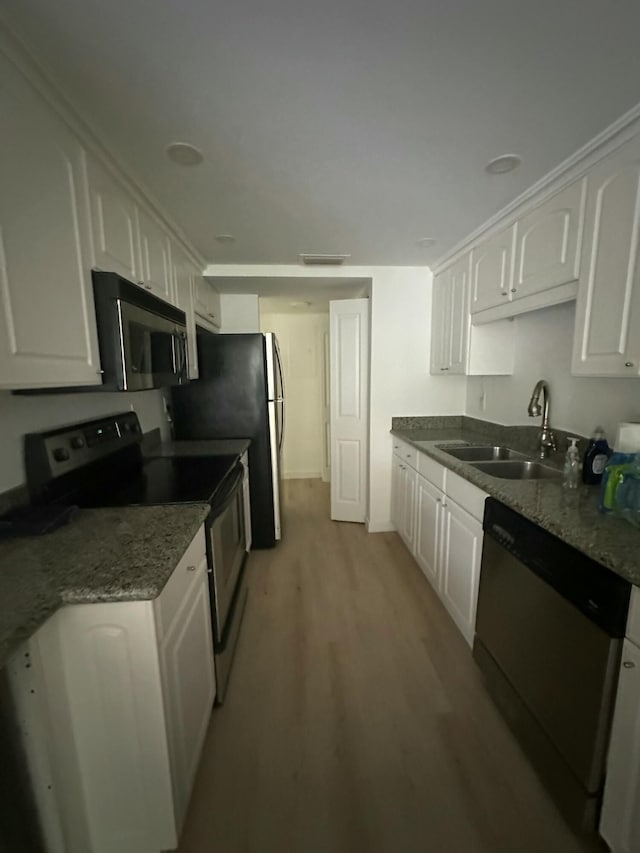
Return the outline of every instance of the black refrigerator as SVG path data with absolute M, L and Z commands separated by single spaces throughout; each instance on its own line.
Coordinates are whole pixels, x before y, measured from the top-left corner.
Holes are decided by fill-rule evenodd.
M 254 548 L 272 548 L 281 537 L 280 482 L 285 410 L 283 374 L 277 339 L 273 333 L 227 334 L 214 334 L 197 327 L 197 342 L 199 379 L 171 389 L 172 411 L 174 438 L 191 440 L 237 438 L 250 438 L 249 465 L 252 540 Z

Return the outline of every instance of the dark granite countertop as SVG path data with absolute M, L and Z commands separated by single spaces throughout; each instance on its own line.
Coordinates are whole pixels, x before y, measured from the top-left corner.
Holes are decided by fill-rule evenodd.
M 477 444 L 487 443 L 504 445 L 532 454 L 531 437 L 536 435 L 530 427 L 497 427 L 468 418 L 434 419 L 433 428 L 429 428 L 429 419 L 407 419 L 394 419 L 392 434 L 412 444 L 435 460 L 575 548 L 634 584 L 640 587 L 640 531 L 624 520 L 600 513 L 597 507 L 599 487 L 581 485 L 576 492 L 567 492 L 562 485 L 562 479 L 525 481 L 500 479 L 479 471 L 470 464 L 459 460 L 438 448 L 438 444 L 461 441 Z M 558 453 L 550 464 L 562 465 L 563 453 Z
M 0 668 L 5 663 L 19 643 L 31 636 L 60 606 L 71 604 L 155 599 L 160 593 L 211 509 L 208 504 L 182 504 L 166 506 L 84 509 L 66 526 L 48 535 L 0 541 Z
M 167 441 L 155 446 L 146 452 L 148 456 L 211 456 L 242 455 L 251 443 L 249 438 L 243 439 L 183 440 Z

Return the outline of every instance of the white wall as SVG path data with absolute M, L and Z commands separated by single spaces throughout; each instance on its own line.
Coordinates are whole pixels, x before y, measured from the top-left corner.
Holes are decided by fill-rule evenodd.
M 262 331 L 274 332 L 277 336 L 282 356 L 286 396 L 286 425 L 283 452 L 283 473 L 285 478 L 318 477 L 322 476 L 324 449 L 324 339 L 329 329 L 329 313 L 263 313 L 261 317 Z
M 259 300 L 258 296 L 254 294 L 221 294 L 221 333 L 251 333 L 260 331 L 260 323 Z
M 393 530 L 390 517 L 391 465 L 391 438 L 389 433 L 392 416 L 460 414 L 464 411 L 466 377 L 433 377 L 429 373 L 432 279 L 430 271 L 421 267 L 381 267 L 372 269 L 370 453 L 370 486 L 369 531 Z
M 91 393 L 38 396 L 16 396 L 2 390 L 0 394 L 0 493 L 25 482 L 22 438 L 25 433 L 42 431 L 50 428 L 132 409 L 138 413 L 144 433 L 159 426 L 167 438 L 168 427 L 163 408 L 161 391 L 150 391 L 130 393 Z
M 549 384 L 551 395 L 550 418 L 551 426 L 588 435 L 598 423 L 604 427 L 612 443 L 615 436 L 616 425 L 619 421 L 640 420 L 640 379 L 618 379 L 575 377 L 570 373 L 575 303 L 566 304 L 541 310 L 516 318 L 516 353 L 514 375 L 505 377 L 469 377 L 467 389 L 466 414 L 505 424 L 533 424 L 539 422 L 528 417 L 527 408 L 533 386 L 538 379 L 545 378 Z M 483 389 L 486 402 L 484 410 L 481 401 Z

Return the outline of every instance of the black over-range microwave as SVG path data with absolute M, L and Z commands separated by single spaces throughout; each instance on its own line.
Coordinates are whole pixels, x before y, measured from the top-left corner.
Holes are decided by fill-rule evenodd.
M 92 277 L 101 365 L 103 372 L 103 390 L 137 391 L 183 384 L 189 381 L 189 369 L 185 313 L 114 273 L 93 271 Z

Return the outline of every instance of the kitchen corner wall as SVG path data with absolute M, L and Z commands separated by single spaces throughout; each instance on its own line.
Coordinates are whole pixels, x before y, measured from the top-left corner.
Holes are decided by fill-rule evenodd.
M 160 428 L 164 438 L 168 437 L 168 424 L 164 413 L 162 391 L 155 390 L 132 393 L 83 393 L 35 396 L 18 396 L 4 391 L 0 391 L 0 493 L 25 483 L 25 476 L 22 438 L 25 433 L 41 431 L 76 422 L 134 409 L 140 418 L 143 431 L 147 432 L 155 428 Z
M 389 433 L 392 416 L 462 414 L 465 403 L 466 376 L 441 377 L 429 375 L 431 320 L 432 273 L 425 267 L 372 267 L 371 332 L 370 444 L 370 496 L 368 528 L 372 533 L 394 529 L 390 517 L 391 467 L 392 447 Z
M 588 436 L 598 423 L 604 427 L 611 443 L 615 437 L 616 426 L 619 421 L 640 420 L 640 379 L 626 379 L 575 377 L 571 375 L 571 354 L 576 303 L 572 302 L 533 312 L 516 318 L 516 342 L 515 367 L 513 376 L 487 377 L 468 377 L 465 413 L 474 417 L 509 425 L 539 423 L 540 419 L 530 419 L 527 414 L 527 407 L 535 382 L 542 378 L 548 382 L 551 394 L 550 415 L 551 426 Z

